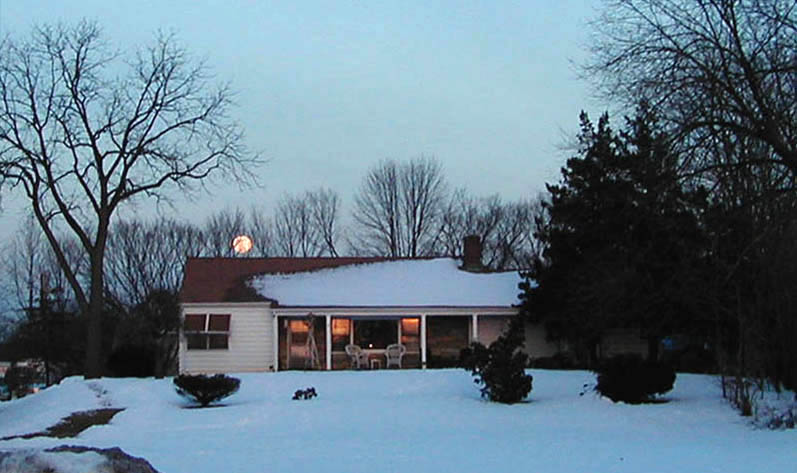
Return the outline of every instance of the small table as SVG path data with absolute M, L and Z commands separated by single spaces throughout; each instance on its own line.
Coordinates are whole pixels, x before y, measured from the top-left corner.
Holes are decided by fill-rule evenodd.
M 372 358 L 371 360 L 370 358 L 370 369 L 381 369 L 382 365 L 381 359 L 376 358 Z

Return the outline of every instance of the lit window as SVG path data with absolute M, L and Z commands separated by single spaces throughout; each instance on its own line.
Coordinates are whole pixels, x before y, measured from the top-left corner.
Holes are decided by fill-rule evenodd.
M 192 350 L 229 349 L 229 343 L 230 314 L 186 314 L 185 318 L 184 327 L 187 343 L 187 349 Z

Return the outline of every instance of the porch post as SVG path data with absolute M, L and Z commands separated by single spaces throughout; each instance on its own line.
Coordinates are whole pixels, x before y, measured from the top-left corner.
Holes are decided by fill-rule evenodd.
M 472 336 L 471 343 L 474 343 L 479 341 L 478 329 L 478 314 L 472 314 Z
M 331 360 L 332 350 L 331 317 L 328 313 L 325 316 L 325 322 L 326 326 L 325 335 L 326 340 L 325 342 L 326 370 L 332 370 L 332 358 Z
M 273 372 L 278 372 L 279 354 L 279 327 L 277 314 L 272 312 L 273 318 L 272 322 L 273 324 Z
M 427 345 L 426 314 L 422 314 L 421 316 L 420 339 L 421 337 L 421 365 L 422 369 L 426 369 L 427 365 Z

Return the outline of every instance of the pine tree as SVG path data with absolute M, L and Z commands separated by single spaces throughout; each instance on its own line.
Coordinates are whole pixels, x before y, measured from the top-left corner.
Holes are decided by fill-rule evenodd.
M 515 317 L 501 336 L 487 347 L 479 343 L 475 343 L 463 353 L 463 367 L 471 371 L 476 378 L 474 382 L 482 386 L 480 390 L 482 397 L 486 397 L 491 401 L 510 404 L 519 402 L 526 398 L 532 388 L 533 376 L 525 374 L 525 369 L 528 363 L 528 356 L 520 350 L 525 339 L 523 318 Z
M 593 362 L 596 357 L 596 348 L 606 328 L 639 327 L 650 342 L 649 356 L 655 358 L 659 337 L 683 328 L 696 312 L 695 281 L 700 275 L 701 252 L 704 244 L 698 220 L 699 210 L 706 200 L 703 190 L 686 190 L 676 175 L 677 158 L 647 107 L 642 105 L 634 118 L 627 120 L 626 130 L 617 134 L 610 128 L 608 114 L 603 114 L 595 128 L 585 113 L 581 114 L 581 131 L 579 135 L 579 155 L 568 160 L 559 184 L 546 186 L 551 198 L 545 205 L 548 218 L 537 222 L 536 236 L 546 245 L 542 256 L 527 275 L 537 283 L 525 285 L 522 296 L 524 312 L 535 321 L 544 322 L 550 338 L 571 340 L 581 361 Z

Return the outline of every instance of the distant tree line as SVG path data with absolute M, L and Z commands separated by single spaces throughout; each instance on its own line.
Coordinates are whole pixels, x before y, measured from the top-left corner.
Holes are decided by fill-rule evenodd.
M 439 161 L 426 156 L 404 161 L 383 160 L 368 171 L 355 197 L 349 225 L 342 220 L 341 198 L 334 190 L 323 188 L 281 196 L 270 211 L 257 207 L 228 209 L 216 212 L 198 223 L 163 217 L 151 219 L 119 218 L 109 226 L 104 262 L 105 308 L 103 318 L 102 350 L 112 367 L 126 374 L 136 374 L 116 365 L 117 359 L 137 359 L 160 375 L 170 372 L 176 362 L 177 344 L 174 335 L 180 324 L 177 297 L 187 257 L 337 257 L 345 254 L 393 257 L 461 256 L 464 236 L 477 233 L 484 243 L 483 261 L 487 269 L 508 270 L 528 267 L 539 247 L 532 233 L 534 220 L 542 217 L 542 206 L 538 200 L 505 202 L 497 195 L 479 198 L 462 189 L 450 191 Z M 6 357 L 51 359 L 61 375 L 79 373 L 86 348 L 79 335 L 87 322 L 80 311 L 65 275 L 38 226 L 27 221 L 3 252 L 6 290 L 14 295 L 14 305 L 20 314 L 5 346 Z M 66 231 L 57 236 L 71 270 L 82 283 L 90 281 L 89 264 L 75 239 Z M 255 243 L 250 253 L 237 255 L 231 245 L 234 237 L 247 234 Z M 57 319 L 71 327 L 68 331 L 49 321 Z M 55 343 L 51 335 L 57 331 L 60 343 Z

